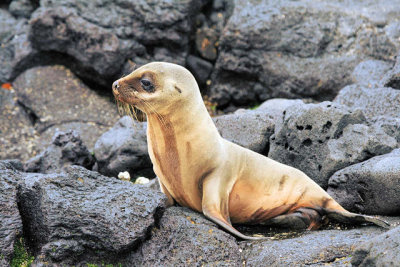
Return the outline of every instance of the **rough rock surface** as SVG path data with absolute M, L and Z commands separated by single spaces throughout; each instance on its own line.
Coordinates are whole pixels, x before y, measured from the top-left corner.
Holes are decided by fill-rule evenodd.
M 220 40 L 219 54 L 212 77 L 211 96 L 222 109 L 232 103 L 237 106 L 260 102 L 272 97 L 311 98 L 318 100 L 331 100 L 343 86 L 351 83 L 351 74 L 355 66 L 364 59 L 373 59 L 393 61 L 400 46 L 397 39 L 399 35 L 399 23 L 397 19 L 400 13 L 400 2 L 380 3 L 371 0 L 338 2 L 305 0 L 299 1 L 253 1 L 237 0 L 235 4 L 235 9 L 226 26 Z
M 258 242 L 250 242 L 242 244 L 246 266 L 324 266 L 328 263 L 334 266 L 350 266 L 351 254 L 354 250 L 354 246 L 361 242 L 366 241 L 383 232 L 383 229 L 376 227 L 364 227 L 362 228 L 347 230 L 339 229 L 341 230 L 332 229 L 328 230 L 312 231 L 301 234 L 297 237 L 280 240 L 274 240 Z
M 39 3 L 39 1 L 35 0 L 12 0 L 9 6 L 9 10 L 14 16 L 19 17 L 29 18 L 32 12 L 38 7 Z
M 387 72 L 392 68 L 392 64 L 385 61 L 379 60 L 366 60 L 358 64 L 354 69 L 351 76 L 353 82 L 370 88 L 375 87 L 380 84 L 382 79 Z
M 153 226 L 157 217 L 161 215 L 165 207 L 166 197 L 161 193 L 124 181 L 104 176 L 77 166 L 66 167 L 65 173 L 55 174 L 26 174 L 24 181 L 18 188 L 18 197 L 25 234 L 29 239 L 34 252 L 38 253 L 37 261 L 51 261 L 69 265 L 79 262 L 91 263 L 105 261 L 117 262 L 126 251 L 133 250 L 147 237 L 149 229 Z
M 396 89 L 400 89 L 400 50 L 398 56 L 397 54 L 396 62 L 392 69 L 385 74 L 381 81 L 381 85 L 385 87 L 390 87 Z
M 17 94 L 18 102 L 30 116 L 31 124 L 41 138 L 38 138 L 38 145 L 42 149 L 50 144 L 52 137 L 57 130 L 66 131 L 73 129 L 77 131 L 89 148 L 92 148 L 98 137 L 107 129 L 112 126 L 119 117 L 116 106 L 111 103 L 107 97 L 101 96 L 91 90 L 85 85 L 69 70 L 62 66 L 35 67 L 21 74 L 13 83 L 14 88 Z
M 245 112 L 220 116 L 213 119 L 222 137 L 234 143 L 262 154 L 267 154 L 269 147 L 269 138 L 273 133 L 275 127 L 275 123 L 272 116 L 268 114 L 265 110 L 255 111 L 250 110 Z
M 0 73 L 0 83 L 8 82 L 15 78 L 19 73 L 37 63 L 36 61 L 40 53 L 34 49 L 28 39 L 28 34 L 29 30 L 28 21 L 25 19 L 16 19 L 7 11 L 0 8 L 0 41 L 1 45 L 0 50 L 0 60 L 1 64 Z M 46 63 L 48 58 L 41 58 L 42 63 Z
M 19 103 L 15 92 L 11 87 L 10 90 L 0 87 L 0 126 L 1 124 L 0 133 L 0 159 L 5 159 L 18 158 L 22 160 L 25 160 L 36 153 L 39 149 L 36 145 L 37 134 L 34 128 L 32 127 L 30 117 L 25 111 Z
M 17 205 L 17 184 L 21 177 L 21 176 L 16 168 L 15 162 L 5 161 L 0 161 L 0 261 L 10 262 L 14 252 L 14 245 L 18 236 L 22 235 L 22 223 L 19 211 Z
M 54 173 L 61 171 L 65 166 L 76 165 L 82 166 L 90 170 L 94 163 L 94 159 L 87 147 L 83 143 L 78 133 L 72 130 L 68 132 L 57 132 L 53 138 L 52 144 L 48 147 L 43 152 L 27 161 L 24 166 L 24 172 Z
M 132 178 L 134 175 L 138 176 L 143 175 L 147 177 L 155 176 L 152 170 L 152 164 L 148 152 L 146 131 L 147 127 L 147 123 L 134 122 L 129 116 L 124 116 L 108 131 L 103 134 L 97 141 L 94 148 L 94 153 L 96 160 L 96 170 L 101 173 L 108 176 L 117 176 L 119 172 L 128 171 Z
M 366 161 L 345 168 L 335 173 L 329 180 L 328 193 L 335 199 L 345 208 L 351 211 L 368 214 L 392 215 L 396 215 L 400 214 L 400 202 L 399 198 L 400 186 L 400 149 L 395 149 L 390 153 L 380 156 L 374 157 Z
M 400 226 L 384 233 L 370 240 L 367 240 L 358 246 L 356 248 L 351 261 L 352 266 L 397 266 L 400 261 Z
M 357 84 L 354 84 L 347 86 L 340 91 L 334 102 L 342 104 L 354 109 L 356 108 L 362 110 L 364 114 L 368 119 L 372 120 L 376 117 L 380 116 L 396 118 L 400 118 L 400 91 L 392 88 L 384 87 L 375 87 L 369 88 L 368 86 Z
M 388 153 L 398 145 L 395 139 L 379 129 L 363 125 L 365 118 L 359 110 L 354 112 L 344 106 L 329 102 L 324 102 L 319 104 L 313 104 L 297 105 L 286 109 L 283 119 L 277 122 L 274 135 L 270 137 L 270 150 L 268 156 L 278 161 L 297 168 L 303 171 L 312 179 L 324 188 L 327 188 L 328 178 L 336 171 L 349 165 L 363 161 L 373 156 Z M 358 138 L 353 138 L 356 133 Z
M 41 1 L 41 6 L 32 14 L 30 33 L 30 39 L 34 47 L 42 51 L 56 51 L 70 56 L 77 65 L 77 72 L 89 79 L 105 85 L 112 79 L 119 75 L 124 64 L 130 59 L 139 64 L 154 60 L 170 60 L 184 65 L 186 56 L 189 50 L 189 39 L 193 22 L 193 18 L 207 1 L 186 1 L 181 3 L 162 0 L 150 1 L 118 1 L 100 0 L 92 2 L 71 0 L 61 1 L 47 1 Z
M 234 237 L 218 228 L 215 224 L 208 220 L 202 215 L 186 208 L 176 207 L 172 207 L 167 209 L 162 218 L 158 228 L 153 229 L 151 239 L 142 245 L 130 260 L 131 265 L 146 266 L 199 266 L 203 265 L 212 266 L 236 266 L 241 265 L 241 251 Z

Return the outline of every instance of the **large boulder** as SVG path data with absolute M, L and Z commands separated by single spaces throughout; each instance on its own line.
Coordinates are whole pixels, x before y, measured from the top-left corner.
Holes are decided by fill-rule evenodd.
M 68 69 L 59 65 L 54 66 L 36 67 L 28 70 L 21 74 L 13 83 L 14 88 L 17 94 L 18 102 L 27 114 L 29 114 L 30 124 L 35 130 L 40 137 L 36 139 L 38 147 L 42 150 L 50 144 L 53 136 L 57 130 L 63 131 L 67 131 L 71 129 L 76 130 L 90 149 L 101 134 L 115 123 L 119 117 L 116 106 L 107 97 L 99 95 L 91 90 Z M 9 121 L 10 129 L 14 126 L 12 121 Z
M 385 231 L 380 228 L 371 226 L 357 229 L 347 229 L 340 227 L 337 229 L 326 229 L 319 231 L 310 231 L 306 233 L 301 233 L 296 236 L 293 232 L 278 234 L 273 240 L 258 242 L 250 242 L 242 244 L 244 260 L 247 266 L 324 266 L 328 263 L 333 266 L 349 266 L 354 247 L 361 242 L 367 241 Z M 290 237 L 290 235 L 295 235 L 294 237 Z
M 218 228 L 214 223 L 206 219 L 203 215 L 185 208 L 177 207 L 173 207 L 166 210 L 157 229 L 153 229 L 151 238 L 140 247 L 131 257 L 127 266 L 200 266 L 204 265 L 211 266 L 238 266 L 242 264 L 241 255 L 241 250 L 236 241 L 235 237 Z
M 36 61 L 40 53 L 34 49 L 28 39 L 29 25 L 27 19 L 17 19 L 10 14 L 7 10 L 0 8 L 0 66 L 1 64 L 0 73 L 0 84 L 11 81 L 20 73 L 24 70 L 37 63 Z M 43 57 L 41 60 L 43 64 L 47 62 L 48 57 Z
M 21 176 L 18 170 L 18 162 L 4 161 L 0 161 L 0 264 L 4 261 L 2 266 L 7 266 L 10 262 L 13 256 L 16 242 L 18 237 L 22 235 L 22 223 L 21 218 L 17 204 L 17 183 L 21 180 Z M 19 169 L 23 166 L 19 163 Z
M 366 117 L 370 120 L 373 120 L 377 117 L 382 116 L 390 118 L 400 118 L 400 91 L 392 88 L 386 87 L 373 87 L 371 88 L 362 84 L 354 84 L 347 86 L 341 90 L 335 99 L 334 102 L 342 104 L 347 106 L 353 109 L 361 109 Z
M 38 155 L 32 158 L 25 163 L 24 168 L 24 172 L 30 172 L 49 173 L 60 172 L 65 166 L 76 165 L 82 166 L 88 169 L 91 169 L 94 163 L 94 159 L 88 149 L 83 143 L 78 133 L 72 130 L 68 132 L 56 132 L 51 145 Z
M 266 154 L 268 153 L 269 145 L 269 137 L 274 133 L 275 124 L 274 117 L 265 110 L 255 111 L 247 110 L 240 113 L 225 115 L 214 118 L 214 121 L 222 137 L 234 143 L 259 153 Z
M 165 208 L 166 198 L 163 194 L 129 182 L 103 176 L 99 174 L 77 166 L 66 167 L 64 174 L 24 174 L 24 180 L 18 187 L 18 201 L 24 226 L 24 232 L 30 243 L 31 249 L 35 252 L 37 262 L 53 262 L 63 265 L 69 265 L 106 262 L 117 264 L 126 251 L 133 250 L 148 237 L 149 231 Z
M 397 266 L 400 261 L 400 226 L 397 227 L 370 240 L 366 240 L 361 244 L 357 246 L 353 255 L 351 262 L 352 266 Z
M 400 50 L 397 56 L 396 61 L 396 62 L 392 69 L 385 74 L 381 81 L 381 85 L 385 87 L 390 87 L 396 89 L 400 89 Z
M 25 111 L 18 101 L 15 91 L 11 88 L 5 89 L 7 88 L 0 87 L 0 123 L 1 127 L 0 132 L 0 159 L 5 159 L 18 158 L 22 160 L 26 160 L 37 153 L 41 149 L 35 145 L 37 145 L 36 139 L 39 137 L 35 129 L 32 125 L 31 118 Z
M 400 2 L 377 3 L 372 1 L 360 1 L 334 2 L 325 0 L 316 2 L 304 0 L 300 1 L 261 1 L 250 3 L 244 0 L 236 0 L 234 11 L 225 28 L 219 43 L 219 54 L 212 77 L 212 83 L 210 93 L 212 100 L 217 102 L 220 108 L 224 108 L 231 104 L 238 106 L 247 105 L 275 97 L 302 98 L 312 98 L 318 100 L 331 100 L 343 86 L 352 83 L 351 74 L 355 66 L 364 59 L 370 58 L 387 61 L 393 61 L 400 47 L 397 39 L 399 35 L 398 18 L 400 11 Z
M 160 60 L 177 62 L 184 65 L 189 49 L 190 34 L 192 30 L 193 20 L 207 0 L 197 1 L 192 0 L 179 3 L 164 0 L 150 1 L 143 0 L 137 1 L 122 0 L 117 2 L 108 0 L 88 1 L 75 0 L 57 1 L 46 0 L 41 2 L 41 6 L 32 15 L 30 23 L 31 25 L 29 34 L 33 47 L 41 51 L 54 51 L 69 56 L 70 61 L 76 66 L 75 71 L 86 78 L 99 84 L 107 85 L 110 81 L 118 76 L 130 59 L 136 63 L 142 64 L 149 61 Z
M 345 208 L 351 211 L 369 214 L 394 215 L 400 215 L 400 202 L 399 198 L 400 190 L 400 149 L 394 149 L 391 153 L 375 157 L 361 163 L 356 164 L 343 169 L 335 173 L 329 180 L 328 193 Z
M 152 178 L 156 176 L 152 173 L 152 164 L 148 152 L 146 131 L 147 127 L 147 123 L 134 122 L 129 116 L 124 116 L 108 131 L 103 134 L 97 141 L 94 147 L 94 153 L 96 160 L 95 170 L 107 176 L 117 176 L 119 172 L 129 171 L 131 177 L 143 175 Z
M 9 6 L 9 10 L 13 15 L 17 17 L 30 18 L 31 14 L 39 5 L 39 1 L 31 0 L 12 0 Z
M 381 60 L 365 60 L 358 64 L 354 69 L 351 76 L 353 82 L 371 88 L 376 87 L 380 84 L 382 79 L 388 71 L 392 68 L 392 64 L 388 62 Z
M 270 150 L 268 156 L 278 161 L 297 168 L 303 171 L 312 179 L 324 188 L 327 188 L 329 177 L 335 172 L 345 167 L 365 160 L 373 156 L 387 153 L 398 146 L 397 141 L 382 130 L 373 126 L 368 126 L 364 124 L 366 120 L 360 110 L 353 111 L 347 107 L 330 102 L 324 102 L 319 104 L 307 104 L 290 107 L 285 110 L 283 118 L 277 121 L 274 134 L 270 139 Z

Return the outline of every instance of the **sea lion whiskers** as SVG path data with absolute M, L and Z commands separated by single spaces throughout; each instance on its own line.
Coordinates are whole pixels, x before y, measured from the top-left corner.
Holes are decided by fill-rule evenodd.
M 137 114 L 137 113 L 136 109 L 132 106 L 126 103 L 122 102 L 118 100 L 116 100 L 117 104 L 118 111 L 120 115 L 126 114 L 127 115 L 131 117 L 134 122 L 136 120 L 139 121 Z
M 158 112 L 157 111 L 150 103 L 143 99 L 140 99 L 140 100 L 146 107 L 150 109 L 150 111 L 155 113 L 157 118 L 159 121 L 163 126 L 164 127 L 168 128 L 169 126 L 169 124 L 167 124 L 164 117 Z

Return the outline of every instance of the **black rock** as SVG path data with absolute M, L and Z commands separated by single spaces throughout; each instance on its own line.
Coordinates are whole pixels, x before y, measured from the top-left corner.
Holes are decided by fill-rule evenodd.
M 168 208 L 161 219 L 159 227 L 153 230 L 151 238 L 140 247 L 136 253 L 132 255 L 126 266 L 200 266 L 204 265 L 211 266 L 238 266 L 242 264 L 241 259 L 241 251 L 233 236 L 221 230 L 212 222 L 206 219 L 203 215 L 190 210 L 186 208 L 176 207 Z
M 372 58 L 389 62 L 393 61 L 400 47 L 399 43 L 396 39 L 399 33 L 397 21 L 400 11 L 398 7 L 394 8 L 395 2 L 385 3 L 350 1 L 344 2 L 320 1 L 316 4 L 308 1 L 261 1 L 251 4 L 246 1 L 235 1 L 235 9 L 226 26 L 219 41 L 219 55 L 213 72 L 210 94 L 212 100 L 217 102 L 221 109 L 230 105 L 241 106 L 277 97 L 294 98 L 311 98 L 317 100 L 332 100 L 343 86 L 352 83 L 351 74 L 355 66 L 363 60 Z
M 37 262 L 52 262 L 64 265 L 75 265 L 82 266 L 88 263 L 108 262 L 118 264 L 126 252 L 135 249 L 143 240 L 147 238 L 150 230 L 165 208 L 166 198 L 162 193 L 124 181 L 104 176 L 77 166 L 67 167 L 65 173 L 55 174 L 25 174 L 23 183 L 18 186 L 18 200 L 24 224 L 24 232 L 30 245 L 36 256 Z
M 13 256 L 16 242 L 18 237 L 22 236 L 22 223 L 21 218 L 17 204 L 17 183 L 21 180 L 21 176 L 18 170 L 21 166 L 21 163 L 17 161 L 0 161 L 0 256 L 1 254 L 0 264 L 5 264 L 1 266 L 8 266 Z
M 189 55 L 186 62 L 189 70 L 190 70 L 196 79 L 199 85 L 205 85 L 208 78 L 213 68 L 213 67 L 212 63 L 195 56 Z
M 49 173 L 60 172 L 64 167 L 72 165 L 77 165 L 85 167 L 87 169 L 91 169 L 94 163 L 94 158 L 82 141 L 79 135 L 76 131 L 72 130 L 68 132 L 56 132 L 52 144 L 48 147 L 43 152 L 26 162 L 24 168 L 24 172 L 30 172 Z
M 115 124 L 113 128 L 103 134 L 97 141 L 94 148 L 94 152 L 96 160 L 96 170 L 104 175 L 116 177 L 119 172 L 128 171 L 132 177 L 134 176 L 143 175 L 151 178 L 155 176 L 152 170 L 152 164 L 148 152 L 146 131 L 147 127 L 147 123 L 134 122 L 130 117 L 124 116 Z

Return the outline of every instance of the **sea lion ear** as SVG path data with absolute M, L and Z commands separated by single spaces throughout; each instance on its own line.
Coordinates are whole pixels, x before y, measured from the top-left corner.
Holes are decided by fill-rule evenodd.
M 181 95 L 182 91 L 182 90 L 175 82 L 174 86 L 175 90 L 177 90 Z

